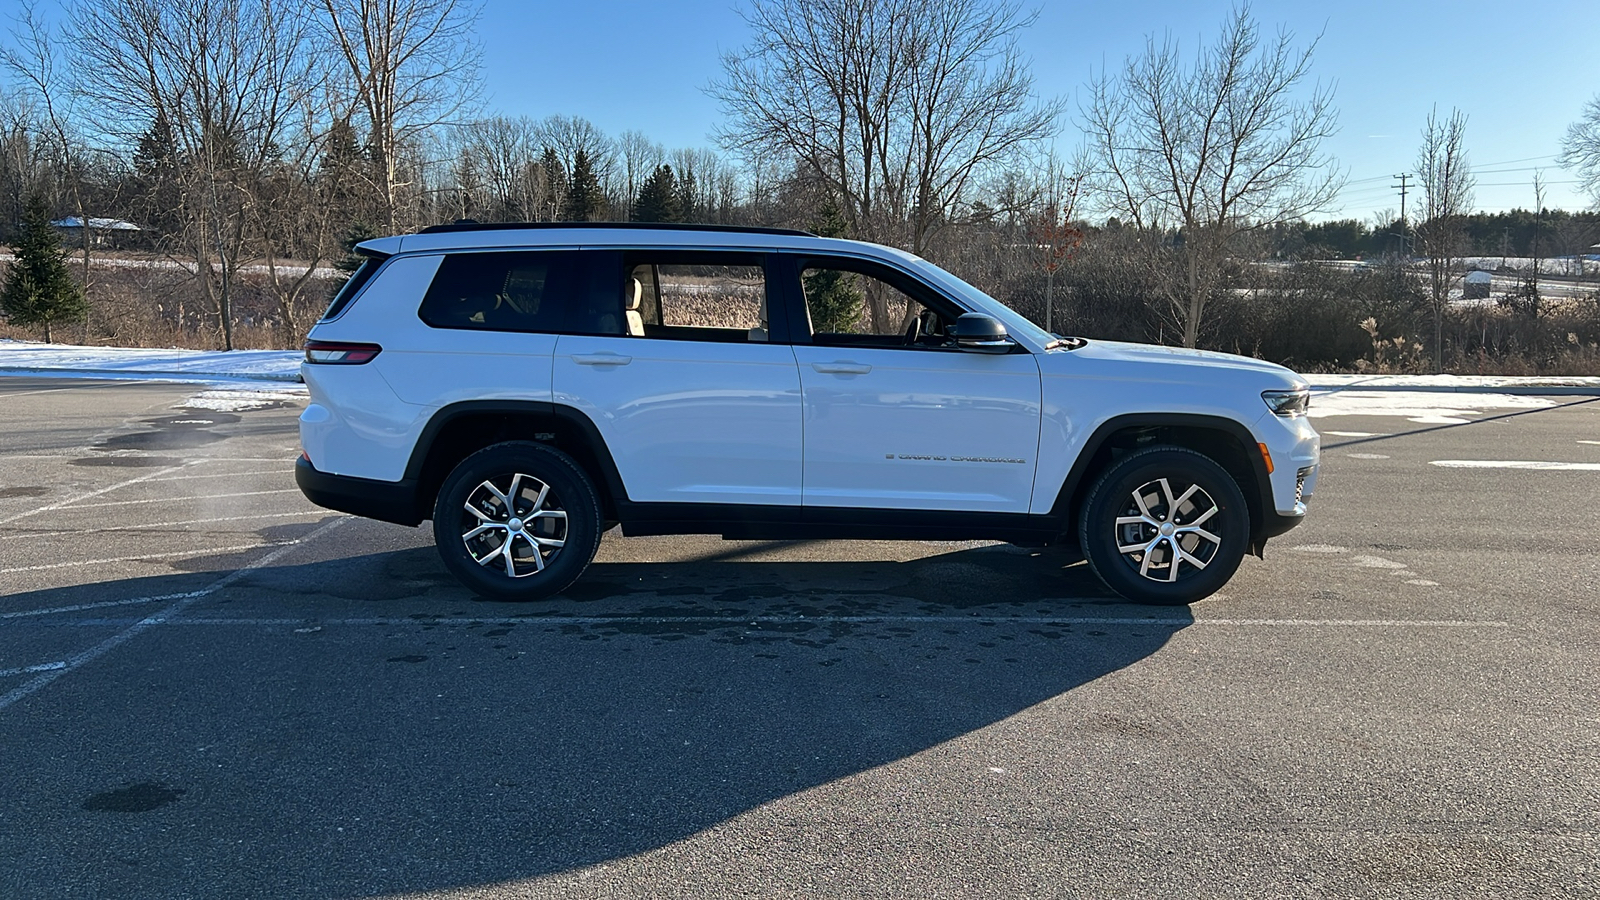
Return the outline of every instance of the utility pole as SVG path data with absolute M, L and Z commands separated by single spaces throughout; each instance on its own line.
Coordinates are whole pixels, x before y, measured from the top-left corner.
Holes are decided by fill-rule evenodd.
M 1400 218 L 1402 230 L 1402 249 L 1409 255 L 1409 228 L 1406 215 L 1406 199 L 1408 191 L 1408 182 L 1413 176 L 1409 173 L 1401 173 L 1394 176 L 1401 183 L 1390 186 L 1400 192 Z

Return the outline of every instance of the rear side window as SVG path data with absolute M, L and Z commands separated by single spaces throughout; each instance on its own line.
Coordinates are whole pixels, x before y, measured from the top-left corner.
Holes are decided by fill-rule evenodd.
M 419 309 L 419 315 L 430 327 L 518 332 L 561 332 L 575 287 L 579 283 L 580 253 L 563 251 L 453 253 L 444 258 Z
M 359 267 L 350 276 L 336 294 L 322 318 L 323 321 L 331 320 L 340 314 L 373 276 L 387 257 L 383 256 L 366 257 Z

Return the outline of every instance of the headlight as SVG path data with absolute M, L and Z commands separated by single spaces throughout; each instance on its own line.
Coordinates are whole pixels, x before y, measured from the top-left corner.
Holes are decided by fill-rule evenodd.
M 1299 391 L 1267 391 L 1262 393 L 1262 398 L 1275 415 L 1285 417 L 1303 416 L 1307 413 L 1309 406 L 1309 391 L 1304 389 Z

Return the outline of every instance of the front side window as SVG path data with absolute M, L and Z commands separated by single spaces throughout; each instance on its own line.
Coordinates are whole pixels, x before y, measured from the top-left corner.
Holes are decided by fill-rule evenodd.
M 490 252 L 450 254 L 444 258 L 419 310 L 420 317 L 432 327 L 517 332 L 560 332 L 579 265 L 576 252 Z
M 865 264 L 847 260 L 809 260 L 801 269 L 801 285 L 811 326 L 812 343 L 893 347 L 934 347 L 943 345 L 946 326 L 960 312 L 952 309 L 940 311 L 928 306 L 921 297 L 912 295 L 909 281 Z
M 747 254 L 674 252 L 658 254 L 631 253 L 625 267 L 622 290 L 629 335 L 661 339 L 725 342 L 765 342 L 770 340 L 766 273 L 761 257 Z

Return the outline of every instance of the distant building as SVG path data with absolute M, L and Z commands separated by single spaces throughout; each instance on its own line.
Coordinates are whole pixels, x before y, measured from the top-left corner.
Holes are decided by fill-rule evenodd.
M 136 238 L 143 229 L 130 222 L 110 218 L 90 217 L 87 220 L 92 243 L 96 246 L 107 246 L 117 248 L 130 239 Z M 69 243 L 80 243 L 84 225 L 84 218 L 76 216 L 69 216 L 64 218 L 52 221 L 51 225 L 67 237 Z
M 1491 273 L 1479 270 L 1467 272 L 1464 279 L 1463 299 L 1489 299 L 1492 280 Z

